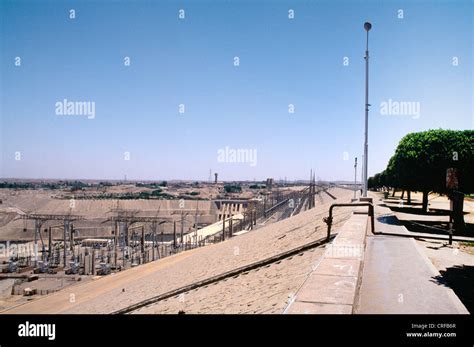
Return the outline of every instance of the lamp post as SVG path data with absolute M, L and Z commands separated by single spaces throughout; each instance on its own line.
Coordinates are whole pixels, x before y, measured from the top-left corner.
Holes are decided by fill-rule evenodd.
M 357 157 L 355 157 L 355 161 L 354 166 L 355 171 L 354 188 L 354 200 L 356 199 L 357 183 L 356 184 L 357 180 Z
M 364 153 L 363 179 L 363 197 L 367 197 L 368 181 L 368 114 L 370 105 L 368 99 L 368 93 L 369 89 L 368 85 L 369 69 L 369 57 L 368 44 L 369 32 L 372 26 L 370 22 L 364 22 L 364 28 L 366 32 L 366 45 L 365 58 L 364 56 L 366 68 L 365 89 L 365 130 Z

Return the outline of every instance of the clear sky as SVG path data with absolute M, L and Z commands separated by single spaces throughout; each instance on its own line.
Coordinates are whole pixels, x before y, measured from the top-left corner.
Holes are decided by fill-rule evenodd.
M 353 160 L 356 155 L 361 163 L 363 150 L 365 20 L 374 24 L 370 34 L 370 86 L 369 175 L 383 170 L 401 138 L 409 132 L 436 128 L 473 129 L 473 1 L 223 1 L 0 1 L 1 77 L 1 164 L 0 178 L 56 178 L 123 179 L 185 179 L 208 180 L 210 168 L 224 180 L 264 179 L 268 177 L 306 180 L 312 167 L 321 179 L 353 179 Z M 95 117 L 56 115 L 56 103 L 63 100 L 95 102 Z M 256 163 L 218 162 L 218 151 L 227 148 L 257 151 Z M 420 107 L 420 114 L 381 114 L 381 103 L 389 101 L 412 102 Z M 179 19 L 179 9 L 185 9 L 185 19 Z M 234 66 L 234 57 L 240 57 L 240 66 Z M 294 9 L 294 19 L 288 19 L 290 9 Z M 130 66 L 125 66 L 124 57 L 130 57 Z M 75 19 L 70 18 L 70 9 L 75 9 Z M 179 104 L 184 104 L 185 112 L 179 113 Z M 294 104 L 294 113 L 289 113 L 289 104 Z

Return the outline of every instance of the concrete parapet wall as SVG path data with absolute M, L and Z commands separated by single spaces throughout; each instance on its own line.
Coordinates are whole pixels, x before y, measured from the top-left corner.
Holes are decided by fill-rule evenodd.
M 353 314 L 359 286 L 366 240 L 366 232 L 369 220 L 367 214 L 353 214 L 349 220 L 340 228 L 338 234 L 332 243 L 328 245 L 324 254 L 318 263 L 313 265 L 313 270 L 296 294 L 293 301 L 286 308 L 285 313 L 292 314 Z

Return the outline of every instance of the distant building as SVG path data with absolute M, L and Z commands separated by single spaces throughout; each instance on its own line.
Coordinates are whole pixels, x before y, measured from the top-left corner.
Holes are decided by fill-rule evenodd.
M 267 189 L 271 190 L 273 186 L 273 182 L 274 182 L 273 178 L 267 178 L 266 183 L 266 185 Z

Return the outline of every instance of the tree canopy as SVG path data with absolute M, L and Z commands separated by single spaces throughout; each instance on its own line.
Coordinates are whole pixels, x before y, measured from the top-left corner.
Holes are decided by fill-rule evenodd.
M 448 168 L 457 168 L 459 186 L 458 190 L 466 194 L 474 192 L 474 130 L 466 130 L 460 131 L 439 129 L 413 133 L 408 134 L 402 138 L 384 173 L 386 179 L 391 186 L 403 189 L 416 191 L 446 193 L 446 173 Z

